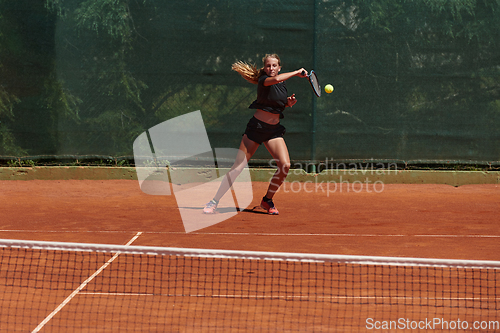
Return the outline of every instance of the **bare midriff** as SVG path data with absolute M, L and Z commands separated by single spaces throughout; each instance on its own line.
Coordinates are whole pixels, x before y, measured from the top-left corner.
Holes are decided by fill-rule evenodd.
M 280 116 L 279 114 L 275 114 L 259 109 L 258 108 L 254 114 L 254 117 L 263 122 L 273 125 L 278 124 L 280 121 Z

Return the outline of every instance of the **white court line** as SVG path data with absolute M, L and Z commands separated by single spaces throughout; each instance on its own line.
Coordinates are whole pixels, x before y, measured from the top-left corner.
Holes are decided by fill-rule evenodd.
M 227 232 L 192 232 L 188 235 L 203 235 L 251 236 L 312 236 L 317 237 L 321 236 L 326 237 L 422 237 L 445 238 L 500 238 L 500 235 L 468 235 L 434 234 L 375 234 L 337 233 L 328 233 L 324 234 L 314 233 L 247 233 L 239 232 L 241 233 Z M 12 232 L 35 233 L 130 233 L 134 231 L 115 230 L 115 231 L 110 230 L 102 231 L 80 231 L 82 230 L 74 231 L 61 231 L 53 230 L 49 231 L 45 230 L 0 230 L 0 232 Z M 161 231 L 157 232 L 143 232 L 140 234 L 170 234 L 174 235 L 187 234 L 184 232 L 176 232 Z
M 32 331 L 32 333 L 39 332 L 58 312 L 66 305 L 83 289 L 98 275 L 106 268 L 119 256 L 121 252 L 118 252 L 110 259 L 88 278 L 76 289 L 51 313 Z M 143 232 L 138 232 L 125 246 L 131 245 Z

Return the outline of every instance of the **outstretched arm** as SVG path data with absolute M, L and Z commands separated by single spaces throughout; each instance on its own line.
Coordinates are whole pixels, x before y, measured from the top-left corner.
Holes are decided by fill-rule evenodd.
M 264 84 L 264 86 L 270 86 L 287 80 L 295 76 L 303 77 L 307 77 L 307 71 L 302 68 L 292 72 L 283 73 L 273 77 L 269 77 L 265 79 Z

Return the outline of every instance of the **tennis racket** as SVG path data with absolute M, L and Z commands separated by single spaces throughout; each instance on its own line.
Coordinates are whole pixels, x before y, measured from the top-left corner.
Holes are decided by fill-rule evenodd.
M 313 69 L 308 76 L 307 74 L 307 77 L 316 96 L 319 97 L 321 96 L 321 87 L 318 80 L 316 73 L 314 71 Z M 304 75 L 307 73 L 304 71 L 301 73 Z

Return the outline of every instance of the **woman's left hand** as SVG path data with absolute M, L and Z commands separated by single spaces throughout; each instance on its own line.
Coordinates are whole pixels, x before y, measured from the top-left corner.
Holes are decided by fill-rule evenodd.
M 295 96 L 295 94 L 290 95 L 292 96 L 287 97 L 287 106 L 291 107 L 296 104 L 297 100 Z

